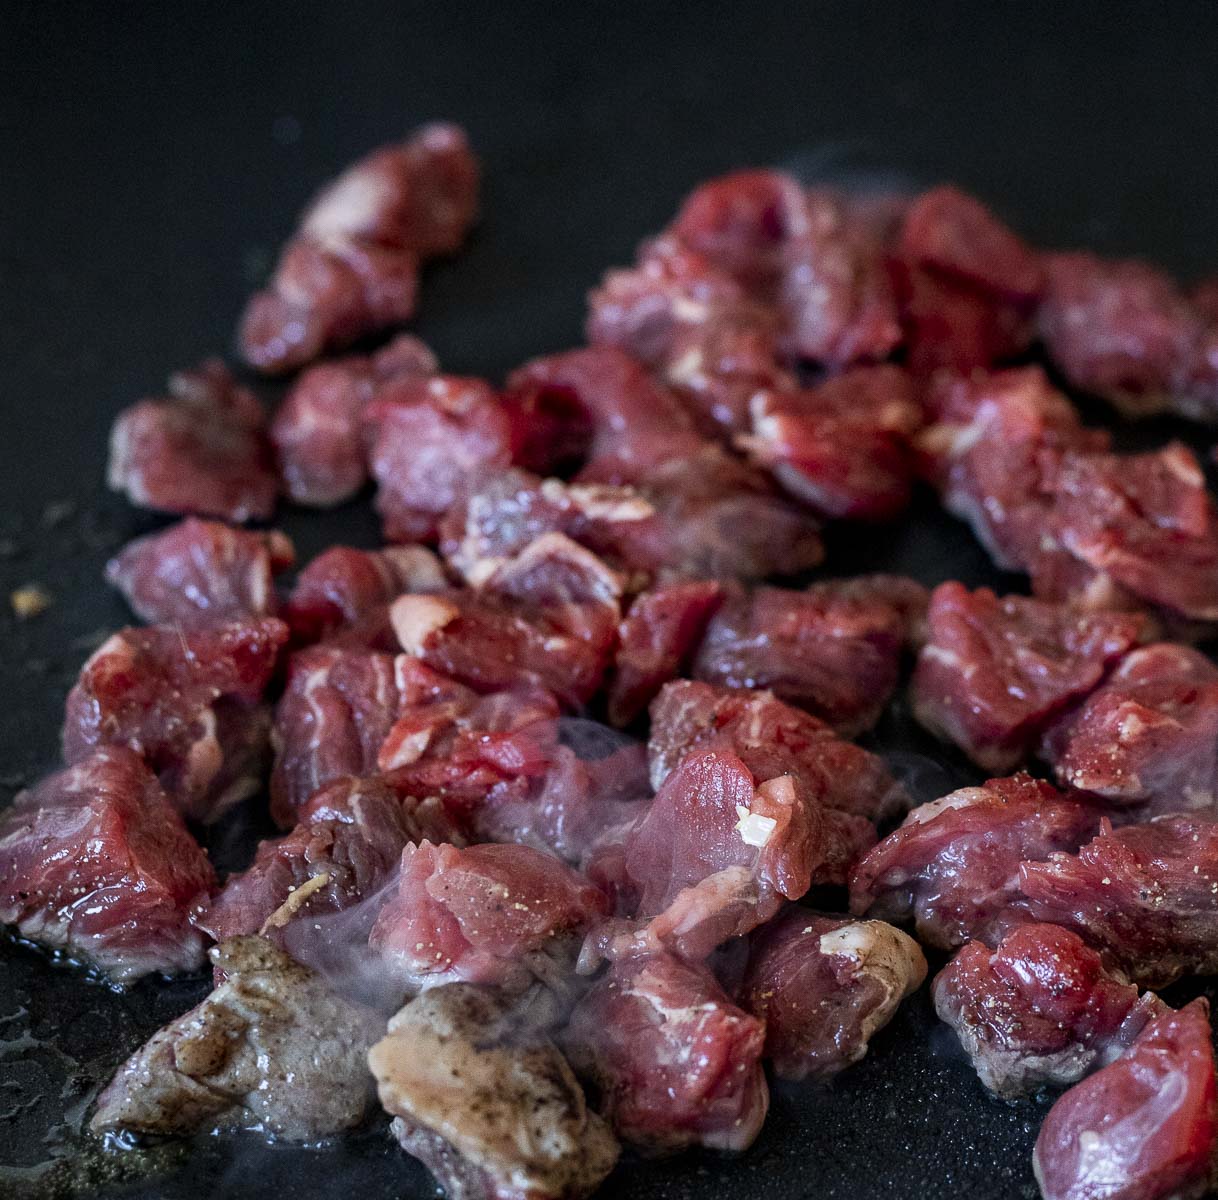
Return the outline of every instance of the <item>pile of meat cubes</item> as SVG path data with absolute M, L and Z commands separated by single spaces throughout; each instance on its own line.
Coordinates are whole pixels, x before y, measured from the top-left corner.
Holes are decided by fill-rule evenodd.
M 1193 1197 L 1205 1190 L 1216 1133 L 1215 1072 L 1205 1000 L 1174 1010 L 1155 991 L 1185 976 L 1218 973 L 1218 667 L 1189 644 L 1218 629 L 1218 517 L 1196 457 L 1182 445 L 1120 454 L 1059 387 L 1109 400 L 1121 411 L 1218 419 L 1218 286 L 1185 291 L 1149 264 L 1032 250 L 979 202 L 948 186 L 912 198 L 841 195 L 768 170 L 736 173 L 700 186 L 631 266 L 610 271 L 590 297 L 586 346 L 526 363 L 499 384 L 447 374 L 414 336 L 374 341 L 413 316 L 422 264 L 458 249 L 476 218 L 478 169 L 460 129 L 433 125 L 362 160 L 319 194 L 243 319 L 240 351 L 259 373 L 298 372 L 273 418 L 218 359 L 181 373 L 115 421 L 108 480 L 134 503 L 184 519 L 123 549 L 106 572 L 141 621 L 99 647 L 66 700 L 62 770 L 25 792 L 0 819 L 0 917 L 19 933 L 123 984 L 145 974 L 215 970 L 212 994 L 134 1053 L 96 1103 L 91 1129 L 147 1136 L 243 1128 L 310 1143 L 362 1124 L 380 1099 L 396 1138 L 455 1198 L 557 1200 L 590 1194 L 626 1146 L 651 1155 L 696 1146 L 745 1151 L 766 1119 L 768 1075 L 820 1082 L 851 1066 L 936 962 L 933 1001 L 993 1094 L 1061 1090 L 1036 1143 L 1034 1171 L 1046 1199 Z M 805 583 L 823 558 L 822 523 L 899 518 L 916 483 L 931 485 L 1005 569 L 1028 576 L 1030 596 L 880 575 Z M 995 777 L 915 808 L 880 756 L 855 744 L 906 681 L 916 719 Z M 279 499 L 325 508 L 373 484 L 385 545 L 332 548 L 298 570 L 289 538 L 267 527 Z M 250 868 L 220 881 L 192 831 L 265 798 L 283 836 L 262 842 Z

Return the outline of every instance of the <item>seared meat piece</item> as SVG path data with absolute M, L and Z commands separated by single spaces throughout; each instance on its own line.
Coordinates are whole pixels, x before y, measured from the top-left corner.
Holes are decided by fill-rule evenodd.
M 119 414 L 111 433 L 107 481 L 112 490 L 125 492 L 133 504 L 165 512 L 215 517 L 234 522 L 269 519 L 274 509 L 278 488 L 262 408 L 252 393 L 237 384 L 223 362 L 214 358 L 193 369 L 170 376 L 167 397 L 141 401 Z
M 514 992 L 523 991 L 536 978 L 559 987 L 574 964 L 582 932 L 609 910 L 604 895 L 555 856 L 524 845 L 488 844 L 460 848 L 424 842 L 404 848 L 398 887 L 381 909 L 369 937 L 369 946 L 381 955 L 384 972 L 399 981 L 406 995 L 455 981 L 500 985 Z
M 1098 686 L 1108 670 L 1145 636 L 1150 622 L 1137 613 L 1080 614 L 1062 606 L 1018 596 L 998 597 L 986 588 L 970 592 L 957 582 L 947 582 L 935 589 L 929 613 L 929 640 L 921 650 L 911 686 L 912 706 L 917 719 L 928 729 L 963 749 L 974 762 L 991 771 L 1011 770 L 1033 753 L 1041 733 L 1054 717 Z
M 438 363 L 428 347 L 412 335 L 401 335 L 370 357 L 355 356 L 317 364 L 301 374 L 275 413 L 270 429 L 285 494 L 297 503 L 314 507 L 330 507 L 353 497 L 368 480 L 367 451 L 363 428 L 364 414 L 381 385 L 399 378 L 425 378 L 438 372 Z
M 405 376 L 380 386 L 363 416 L 370 447 L 370 471 L 378 486 L 375 504 L 383 519 L 384 537 L 390 541 L 435 540 L 441 518 L 487 473 L 508 468 L 513 456 L 513 429 L 508 415 L 492 389 L 482 380 L 437 374 L 430 378 Z
M 933 989 L 937 1014 L 956 1032 L 986 1088 L 1007 1099 L 1030 1095 L 1045 1085 L 1071 1085 L 1095 1068 L 1120 1057 L 1147 1023 L 1167 1007 L 1152 993 L 1144 993 L 1106 970 L 1099 955 L 1072 932 L 1052 925 L 1030 924 L 1016 928 L 993 950 L 977 940 L 966 944 L 936 978 Z
M 67 700 L 63 739 L 64 760 L 76 764 L 101 746 L 126 746 L 143 756 L 180 812 L 193 819 L 209 822 L 259 789 L 268 753 L 270 714 L 262 699 L 289 631 L 278 619 L 262 619 L 191 631 L 165 626 L 126 629 L 112 636 L 89 658 Z
M 295 564 L 294 544 L 279 531 L 259 532 L 239 530 L 217 522 L 188 518 L 166 530 L 134 540 L 106 565 L 106 579 L 124 595 L 133 611 L 142 621 L 195 629 L 213 628 L 231 621 L 278 615 L 279 601 L 272 579 Z
M 662 953 L 626 958 L 613 964 L 576 1006 L 561 1041 L 576 1070 L 590 1078 L 600 1091 L 602 1111 L 619 1137 L 649 1154 L 670 1153 L 695 1145 L 738 1151 L 746 1149 L 758 1135 L 768 1108 L 768 1091 L 760 1060 L 765 1036 L 764 1023 L 734 1005 L 706 969 Z
M 372 630 L 387 622 L 387 605 L 400 594 L 442 590 L 448 584 L 441 564 L 432 552 L 421 546 L 395 546 L 374 552 L 335 545 L 314 558 L 300 573 L 283 615 L 298 640 L 306 642 L 321 641 L 340 632 L 357 638 L 361 630 Z
M 819 915 L 793 906 L 752 935 L 746 975 L 738 999 L 744 1008 L 765 1022 L 765 1056 L 773 1061 L 776 1073 L 784 1079 L 827 1078 L 865 1057 L 871 1037 L 891 1020 L 902 1000 L 918 988 L 926 977 L 926 960 L 916 943 L 907 935 L 883 922 Z
M 1171 643 L 1156 643 L 1130 653 L 1107 681 L 1078 708 L 1062 717 L 1044 738 L 1043 756 L 1053 765 L 1060 783 L 1099 796 L 1115 815 L 1117 809 L 1125 819 L 1141 819 L 1162 813 L 1189 812 L 1211 815 L 1218 811 L 1218 667 L 1196 650 Z
M 203 961 L 204 939 L 190 924 L 190 915 L 207 900 L 216 883 L 213 868 L 147 767 L 133 751 L 119 746 L 101 748 L 21 794 L 0 815 L 0 922 L 16 926 L 19 935 L 93 964 L 115 981 L 125 983 L 149 972 L 194 971 Z
M 910 439 L 923 422 L 923 414 L 906 373 L 896 366 L 857 367 L 812 389 L 754 391 L 751 400 L 751 435 L 738 439 L 754 461 L 768 468 L 786 491 L 826 517 L 881 519 L 896 516 L 909 502 L 913 471 Z
M 1056 1102 L 1042 1125 L 1033 1156 L 1035 1174 L 1045 1200 L 1195 1200 L 1207 1191 L 1218 1128 L 1214 1061 L 1207 1001 L 1198 998 L 1179 1012 L 1167 1012 L 1148 1025 L 1125 1056 L 1072 1088 Z
M 376 1078 L 382 1106 L 394 1117 L 391 1128 L 405 1150 L 426 1164 L 451 1200 L 578 1200 L 591 1194 L 613 1167 L 619 1152 L 615 1139 L 601 1118 L 587 1109 L 584 1094 L 560 1052 L 496 991 L 467 984 L 454 984 L 429 991 L 406 1005 L 390 1021 L 387 1035 L 370 1050 L 367 1060 Z
M 627 725 L 645 710 L 663 686 L 687 666 L 723 596 L 723 587 L 715 581 L 691 581 L 662 584 L 636 597 L 620 626 L 608 704 L 610 720 L 616 725 Z
M 326 351 L 345 347 L 359 338 L 410 319 L 415 310 L 419 264 L 435 256 L 453 253 L 463 241 L 476 215 L 479 171 L 463 131 L 454 125 L 432 124 L 416 130 L 406 141 L 379 149 L 349 168 L 319 194 L 303 217 L 299 229 L 284 249 L 268 289 L 253 295 L 243 317 L 240 339 L 244 357 L 250 365 L 272 374 L 300 367 Z
M 1188 974 L 1212 974 L 1218 967 L 1218 825 L 1211 819 L 1175 816 L 1113 830 L 1105 823 L 1099 834 L 1075 853 L 1057 852 L 1040 861 L 1020 863 L 1019 909 L 1034 919 L 1070 928 L 1101 953 L 1107 963 L 1141 986 L 1159 989 Z
M 98 1134 L 119 1130 L 147 1134 L 183 1134 L 231 1129 L 256 1129 L 269 1137 L 308 1143 L 359 1125 L 369 1106 L 372 1091 L 364 1056 L 383 1027 L 383 1017 L 338 997 L 322 978 L 259 937 L 235 937 L 212 950 L 210 957 L 223 982 L 200 1004 L 158 1032 L 126 1062 L 100 1096 L 89 1127 Z
M 1061 850 L 1073 851 L 1100 827 L 1100 811 L 1061 794 L 1048 784 L 1020 774 L 1010 778 L 989 780 L 983 787 L 965 788 L 911 811 L 901 826 L 866 854 L 856 866 L 850 879 L 851 911 L 895 921 L 914 920 L 920 940 L 937 948 L 951 948 L 973 939 L 988 941 L 1001 936 L 1008 924 L 1028 919 L 1010 909 L 1025 884 L 1020 869 Z
M 335 645 L 321 645 L 296 653 L 290 658 L 286 690 L 276 707 L 272 737 L 276 757 L 270 783 L 272 817 L 283 827 L 294 825 L 296 811 L 323 785 L 346 776 L 362 776 L 374 773 L 380 749 L 398 714 L 399 697 L 391 654 Z
M 905 609 L 881 595 L 858 594 L 827 583 L 803 591 L 763 586 L 750 593 L 731 591 L 709 626 L 694 663 L 695 678 L 731 688 L 770 690 L 781 700 L 808 709 L 846 737 L 873 726 L 896 687 L 903 646 L 909 635 Z

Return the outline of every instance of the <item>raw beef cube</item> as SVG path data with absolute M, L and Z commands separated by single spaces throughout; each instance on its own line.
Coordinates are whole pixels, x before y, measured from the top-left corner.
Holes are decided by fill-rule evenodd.
M 1213 815 L 1218 805 L 1218 667 L 1196 650 L 1170 643 L 1156 643 L 1130 653 L 1103 686 L 1047 732 L 1043 752 L 1062 784 L 1098 796 L 1112 809 L 1132 810 L 1138 818 L 1177 811 Z
M 1055 851 L 1073 851 L 1100 827 L 1099 812 L 1059 793 L 1048 784 L 1023 774 L 989 781 L 983 786 L 966 788 L 912 810 L 900 826 L 859 861 L 850 880 L 850 911 L 894 921 L 914 920 L 920 941 L 944 950 L 974 939 L 988 942 L 1002 935 L 1008 923 L 1022 923 L 1026 918 L 1010 909 L 1024 888 L 1020 865 L 1048 858 Z
M 301 813 L 301 823 L 286 837 L 261 841 L 252 866 L 232 876 L 195 923 L 218 942 L 237 935 L 262 933 L 273 941 L 280 942 L 284 927 L 302 917 L 305 924 L 322 914 L 342 911 L 374 894 L 397 869 L 404 846 L 422 835 L 410 812 L 387 783 L 374 779 L 344 779 L 320 790 Z
M 1053 925 L 1031 924 L 1013 929 L 994 950 L 977 940 L 965 944 L 935 980 L 933 990 L 937 1015 L 955 1031 L 986 1088 L 1007 1099 L 1030 1095 L 1046 1085 L 1065 1086 L 1122 1055 L 1147 1023 L 1166 1009 L 1160 1000 L 1106 971 L 1100 957 L 1074 933 Z
M 314 558 L 299 575 L 283 615 L 299 642 L 321 641 L 339 631 L 350 630 L 380 613 L 399 594 L 440 591 L 448 585 L 442 565 L 433 553 L 422 546 L 396 546 L 375 552 L 336 545 Z
M 321 786 L 346 776 L 359 777 L 375 772 L 379 751 L 398 714 L 399 696 L 395 681 L 393 656 L 385 653 L 333 645 L 308 649 L 291 656 L 285 690 L 275 709 L 272 740 L 276 756 L 270 782 L 271 814 L 283 828 L 296 824 L 297 811 Z
M 218 975 L 225 979 L 204 1001 L 159 1031 L 125 1063 L 99 1098 L 90 1127 L 95 1134 L 123 1131 L 140 1134 L 178 1135 L 240 1129 L 258 1130 L 269 1138 L 311 1143 L 359 1125 L 371 1104 L 365 1056 L 384 1020 L 376 1013 L 340 998 L 319 975 L 299 964 L 260 937 L 231 938 L 210 953 Z
M 607 900 L 600 891 L 553 855 L 523 845 L 485 844 L 462 848 L 425 842 L 402 851 L 400 878 L 395 891 L 381 909 L 369 937 L 369 946 L 381 955 L 384 970 L 409 994 L 453 982 L 491 984 L 520 993 L 536 980 L 559 982 L 572 971 L 583 931 L 607 913 Z
M 552 692 L 567 708 L 579 708 L 599 690 L 616 638 L 620 612 L 621 579 L 589 552 L 561 534 L 545 534 L 493 573 L 481 591 L 451 591 L 430 596 L 402 596 L 391 606 L 391 619 L 403 650 L 441 672 L 482 692 L 527 688 Z
M 110 637 L 86 662 L 67 700 L 63 738 L 64 758 L 70 765 L 82 761 L 101 746 L 126 746 L 140 754 L 157 775 L 176 808 L 191 820 L 210 821 L 260 789 L 267 756 L 271 714 L 262 700 L 289 632 L 282 622 L 269 618 L 191 631 L 165 626 L 126 629 Z
M 476 216 L 479 171 L 463 131 L 453 125 L 433 124 L 418 129 L 404 142 L 379 149 L 349 168 L 316 197 L 281 256 L 268 288 L 252 296 L 243 318 L 239 338 L 247 363 L 270 374 L 298 368 L 327 351 L 341 348 L 362 337 L 408 320 L 414 314 L 420 262 L 458 250 Z
M 746 1149 L 758 1135 L 768 1108 L 768 1091 L 760 1061 L 765 1037 L 764 1023 L 734 1005 L 707 970 L 664 954 L 628 958 L 613 964 L 576 1006 L 562 1042 L 576 1070 L 590 1078 L 600 1090 L 602 1112 L 619 1137 L 649 1154 L 670 1153 L 695 1145 L 738 1151 Z
M 896 687 L 906 627 L 902 612 L 882 599 L 845 594 L 832 588 L 814 588 L 803 591 L 761 586 L 748 595 L 741 591 L 730 594 L 711 622 L 694 663 L 695 678 L 727 687 L 771 690 L 779 699 L 805 708 L 847 736 L 873 726 Z
M 1033 1155 L 1033 1166 L 1044 1200 L 1195 1200 L 1208 1190 L 1218 1124 L 1214 1063 L 1207 1001 L 1198 998 L 1179 1012 L 1168 1012 L 1149 1024 L 1125 1056 L 1072 1088 L 1055 1103 L 1042 1126 Z
M 962 748 L 975 763 L 992 772 L 1011 770 L 1030 756 L 1049 721 L 1099 685 L 1106 672 L 1146 635 L 1148 623 L 1141 615 L 1116 613 L 1079 614 L 1064 607 L 1018 596 L 998 597 L 986 588 L 970 592 L 957 582 L 941 584 L 933 593 L 929 615 L 930 638 L 920 653 L 911 688 L 913 711 L 924 727 Z
M 371 439 L 370 468 L 378 487 L 376 506 L 383 519 L 385 539 L 397 542 L 435 539 L 439 520 L 485 472 L 507 467 L 512 459 L 512 427 L 493 390 L 481 380 L 440 375 L 429 378 L 401 378 L 382 386 L 363 416 Z
M 429 348 L 412 335 L 401 335 L 371 357 L 352 357 L 311 367 L 298 378 L 275 413 L 270 430 L 285 494 L 297 503 L 314 507 L 330 507 L 354 496 L 368 480 L 367 449 L 363 432 L 363 417 L 379 386 L 398 378 L 425 378 L 438 372 L 438 363 Z
M 893 366 L 857 367 L 813 389 L 779 391 L 754 389 L 751 401 L 752 435 L 740 439 L 754 461 L 770 470 L 783 489 L 825 516 L 882 519 L 897 515 L 909 502 L 913 460 L 908 440 L 922 423 L 922 414 L 905 371 Z
M 238 385 L 222 361 L 213 358 L 195 369 L 170 376 L 167 397 L 141 401 L 120 413 L 112 429 L 106 481 L 113 490 L 126 493 L 132 504 L 170 513 L 208 516 L 236 522 L 270 519 L 279 489 L 261 406 L 252 393 Z
M 1218 826 L 1211 819 L 1171 816 L 1114 830 L 1105 822 L 1099 834 L 1075 853 L 1057 852 L 1040 861 L 1020 863 L 1019 907 L 1033 918 L 1071 928 L 1102 954 L 1107 963 L 1141 986 L 1159 989 L 1185 975 L 1213 973 L 1218 967 Z
M 464 1200 L 584 1200 L 612 1170 L 620 1149 L 602 1118 L 588 1110 L 583 1092 L 559 1050 L 494 990 L 462 983 L 433 989 L 411 1001 L 390 1020 L 387 1035 L 370 1050 L 367 1063 L 375 1077 L 382 1106 L 394 1118 L 390 1129 L 405 1150 L 429 1168 L 448 1197 Z
M 746 976 L 739 999 L 743 1007 L 766 1023 L 765 1056 L 773 1061 L 776 1074 L 785 1079 L 827 1078 L 865 1057 L 871 1037 L 891 1020 L 902 1000 L 916 990 L 926 978 L 927 966 L 922 952 L 912 938 L 884 922 L 818 915 L 793 906 L 752 936 Z
M 291 540 L 278 531 L 261 532 L 245 531 L 215 522 L 188 518 L 168 529 L 134 540 L 106 565 L 106 580 L 123 593 L 133 611 L 145 622 L 175 625 L 185 629 L 213 628 L 231 621 L 277 615 L 279 602 L 272 579 L 295 564 L 295 552 Z
M 190 923 L 191 912 L 207 901 L 216 879 L 210 863 L 139 756 L 125 747 L 103 747 L 20 794 L 0 816 L 0 920 L 24 937 L 96 966 L 115 981 L 124 983 L 151 972 L 195 971 L 203 963 L 205 939 Z
M 609 717 L 614 725 L 627 725 L 645 710 L 662 686 L 686 667 L 703 636 L 707 625 L 723 598 L 723 587 L 714 581 L 692 581 L 662 585 L 637 597 L 621 623 L 609 699 Z

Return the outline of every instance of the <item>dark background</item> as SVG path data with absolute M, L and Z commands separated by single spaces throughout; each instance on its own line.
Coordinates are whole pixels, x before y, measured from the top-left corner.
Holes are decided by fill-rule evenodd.
M 0 800 L 53 764 L 63 695 L 87 651 L 128 616 L 99 580 L 111 549 L 156 522 L 103 491 L 106 434 L 118 408 L 158 388 L 169 371 L 230 347 L 238 312 L 312 191 L 355 157 L 430 117 L 465 123 L 486 168 L 485 220 L 467 253 L 427 274 L 418 328 L 450 371 L 499 376 L 525 358 L 578 340 L 584 290 L 667 218 L 696 180 L 738 165 L 776 163 L 825 179 L 913 184 L 951 178 L 978 192 L 1034 241 L 1149 254 L 1186 276 L 1218 268 L 1218 81 L 1218 12 L 1213 5 L 832 3 L 554 4 L 361 3 L 81 4 L 4 1 L 0 12 L 0 597 L 27 581 L 45 585 L 55 602 L 41 618 L 18 624 L 4 603 L 0 622 Z M 18 947 L 4 947 L 0 982 L 0 1194 L 137 1194 L 425 1196 L 429 1181 L 376 1131 L 328 1152 L 264 1148 L 254 1140 L 215 1140 L 145 1155 L 99 1155 L 74 1137 L 93 1086 L 150 1031 L 201 994 L 198 981 L 145 985 L 116 996 Z M 780 1089 L 762 1141 L 739 1161 L 706 1156 L 622 1169 L 610 1191 L 620 1198 L 1034 1196 L 1028 1156 L 1043 1105 L 1006 1106 L 988 1098 L 919 997 L 877 1041 L 871 1057 L 828 1089 Z M 925 504 L 901 528 L 833 538 L 830 570 L 896 565 L 926 579 L 990 580 L 985 559 L 966 533 Z M 283 514 L 303 557 L 337 539 L 372 545 L 376 529 L 363 503 L 329 515 Z M 917 766 L 914 788 L 927 799 L 963 777 L 955 760 L 910 736 L 899 716 L 883 731 L 883 748 Z

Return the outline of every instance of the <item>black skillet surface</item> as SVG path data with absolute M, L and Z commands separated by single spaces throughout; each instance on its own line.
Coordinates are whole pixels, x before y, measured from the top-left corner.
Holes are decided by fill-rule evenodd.
M 1213 152 L 1218 30 L 1212 6 L 807 3 L 586 5 L 349 4 L 122 6 L 9 1 L 0 12 L 0 593 L 33 580 L 54 594 L 52 608 L 27 624 L 0 612 L 0 799 L 54 764 L 62 698 L 87 650 L 128 617 L 99 581 L 104 558 L 125 539 L 158 523 L 103 491 L 105 435 L 116 409 L 159 386 L 167 371 L 227 347 L 242 303 L 311 190 L 354 157 L 423 119 L 444 116 L 466 123 L 486 166 L 485 221 L 468 253 L 428 274 L 419 328 L 449 370 L 498 376 L 525 358 L 578 340 L 584 289 L 666 219 L 695 180 L 744 163 L 780 163 L 820 177 L 917 183 L 952 178 L 978 191 L 1035 241 L 1150 254 L 1185 275 L 1218 266 L 1218 161 Z M 204 993 L 202 980 L 143 984 L 119 996 L 18 946 L 4 945 L 0 990 L 0 1195 L 413 1197 L 431 1194 L 430 1179 L 376 1129 L 329 1150 L 269 1148 L 254 1139 L 211 1139 L 148 1153 L 99 1153 L 76 1135 L 92 1090 L 149 1032 Z M 602 1193 L 609 1199 L 1034 1197 L 1029 1154 L 1045 1103 L 1007 1105 L 989 1099 L 919 995 L 876 1041 L 870 1057 L 828 1088 L 777 1088 L 766 1130 L 750 1154 L 732 1160 L 706 1155 L 621 1167 Z M 828 568 L 835 573 L 880 569 L 1005 586 L 969 535 L 925 498 L 898 527 L 833 531 Z M 927 741 L 896 712 L 877 738 L 925 800 L 973 778 L 958 758 Z M 325 516 L 285 510 L 281 520 L 305 558 L 335 540 L 373 545 L 376 527 L 364 502 Z M 249 855 L 254 833 L 233 828 L 215 834 L 212 847 L 229 864 Z M 1167 423 L 1123 434 L 1126 445 L 1149 444 L 1177 431 Z

